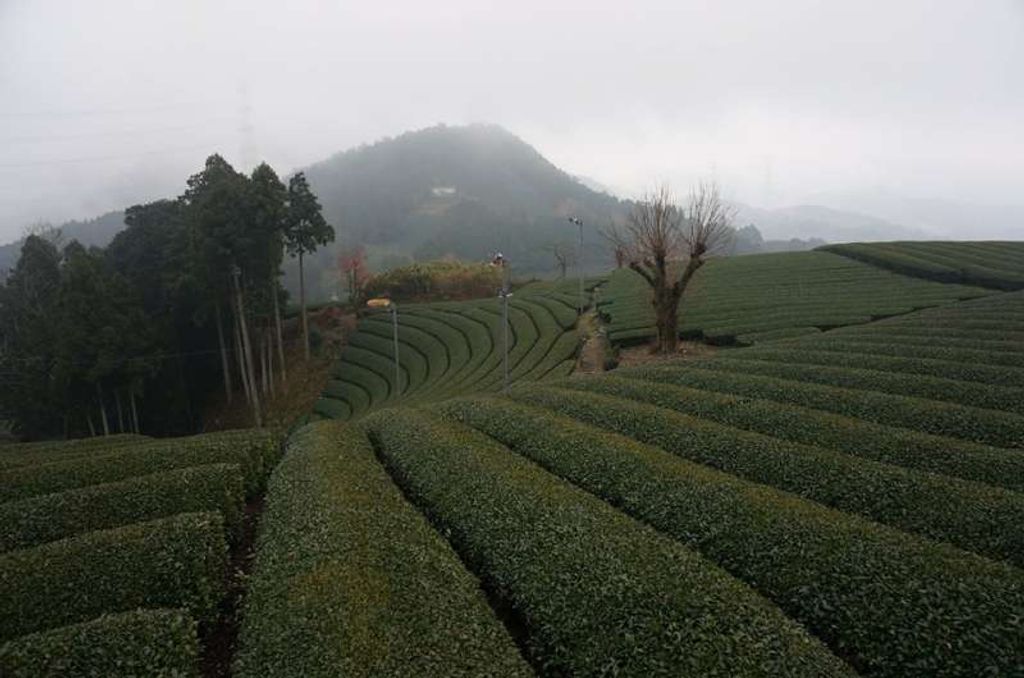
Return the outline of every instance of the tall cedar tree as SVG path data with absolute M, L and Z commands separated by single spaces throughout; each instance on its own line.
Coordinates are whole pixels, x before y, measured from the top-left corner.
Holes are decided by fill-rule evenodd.
M 59 435 L 63 429 L 63 393 L 56 370 L 57 340 L 60 334 L 58 302 L 60 291 L 60 255 L 54 243 L 37 235 L 30 235 L 23 245 L 20 258 L 0 291 L 0 370 L 5 374 L 4 387 L 0 389 L 0 409 L 12 419 L 14 432 L 28 439 Z
M 304 255 L 312 253 L 319 247 L 333 241 L 335 236 L 333 227 L 327 223 L 322 214 L 321 206 L 311 190 L 303 173 L 299 172 L 290 179 L 288 189 L 289 206 L 285 241 L 289 255 L 298 257 L 300 285 L 300 306 L 305 356 L 308 361 L 310 354 L 310 345 L 306 307 L 304 269 L 303 263 Z
M 279 283 L 284 250 L 284 238 L 288 223 L 288 190 L 271 167 L 265 163 L 261 163 L 252 173 L 251 181 L 253 189 L 254 213 L 254 221 L 265 245 L 263 253 L 263 262 L 265 269 L 260 272 L 259 278 L 268 280 L 269 284 L 266 290 L 273 313 L 274 329 L 282 385 L 286 377 L 286 369 L 283 344 L 283 334 L 281 324 L 280 303 L 283 292 Z

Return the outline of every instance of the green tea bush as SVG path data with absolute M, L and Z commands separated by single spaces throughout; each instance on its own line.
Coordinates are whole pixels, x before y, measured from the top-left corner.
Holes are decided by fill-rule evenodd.
M 858 243 L 829 245 L 820 249 L 904 274 L 943 282 L 959 282 L 1006 290 L 1024 289 L 1024 244 L 1016 242 L 888 242 L 884 243 Z
M 237 464 L 244 474 L 247 495 L 251 496 L 261 491 L 267 476 L 281 455 L 277 437 L 265 430 L 241 430 L 200 435 L 187 438 L 167 439 L 137 447 L 118 448 L 107 453 L 28 467 L 0 470 L 0 502 L 20 499 L 98 484 L 114 482 L 157 472 L 215 463 Z
M 510 396 L 665 449 L 680 456 L 756 482 L 782 489 L 846 512 L 852 512 L 912 533 L 954 544 L 966 550 L 1024 565 L 1024 533 L 1018 527 L 1024 520 L 1024 495 L 980 484 L 916 471 L 732 428 L 665 409 L 605 395 L 537 386 L 513 391 Z
M 701 365 L 704 367 L 809 382 L 851 389 L 875 391 L 1022 414 L 1024 410 L 1024 388 L 1000 385 L 960 379 L 956 376 L 941 377 L 901 372 L 898 360 L 888 361 L 855 354 L 818 354 L 807 346 L 800 349 L 757 349 L 749 354 L 745 351 L 737 352 L 736 357 L 718 358 Z M 1004 382 L 1014 376 L 1008 368 L 1001 368 L 1004 372 Z M 968 368 L 963 368 L 961 376 L 967 376 Z
M 88 533 L 35 547 L 0 554 L 0 639 L 5 640 L 44 629 L 82 622 L 104 613 L 124 611 L 140 607 L 184 608 L 199 621 L 212 620 L 224 591 L 226 560 L 223 520 L 218 513 L 190 513 L 153 521 Z
M 493 297 L 478 300 L 404 305 L 399 310 L 399 354 L 404 376 L 401 390 L 393 388 L 393 327 L 390 317 L 380 313 L 365 317 L 342 354 L 314 411 L 320 417 L 346 420 L 359 417 L 386 403 L 430 401 L 467 393 L 498 390 L 504 382 L 504 329 L 501 303 Z M 510 301 L 508 330 L 510 380 L 515 381 L 542 380 L 571 373 L 579 341 L 575 329 L 577 314 L 574 305 L 562 298 L 554 285 L 536 285 L 527 293 L 518 294 Z
M 726 370 L 710 369 L 715 361 L 704 361 L 697 366 L 670 364 L 628 370 L 621 373 L 632 377 L 681 385 L 694 388 L 759 398 L 826 411 L 872 422 L 1001 447 L 1024 447 L 1024 418 L 1016 414 L 876 391 L 844 388 L 834 386 Z
M 155 609 L 133 611 L 107 615 L 85 622 L 22 636 L 0 646 L 0 674 L 8 678 L 65 678 L 73 676 L 101 676 L 111 678 L 142 676 L 157 678 L 189 678 L 199 676 L 199 646 L 195 624 L 184 611 Z
M 595 392 L 668 408 L 681 413 L 785 440 L 830 449 L 887 463 L 980 482 L 1020 492 L 1024 491 L 1024 456 L 1016 451 L 927 434 L 896 427 L 886 426 L 822 411 L 762 399 L 703 390 L 640 379 L 629 379 L 610 374 L 598 378 L 568 380 L 556 386 Z M 630 375 L 625 371 L 616 374 Z
M 239 536 L 243 512 L 244 492 L 242 475 L 238 465 L 212 464 L 163 472 L 116 482 L 96 485 L 0 504 L 0 552 L 32 546 L 88 532 L 190 512 L 219 511 L 224 518 L 229 536 Z
M 1014 374 L 1024 370 L 1024 345 L 1015 344 L 1004 351 L 994 347 L 986 348 L 961 347 L 939 338 L 931 338 L 924 345 L 898 340 L 884 332 L 876 332 L 874 336 L 846 336 L 838 334 L 833 337 L 817 337 L 812 341 L 789 343 L 786 347 L 804 346 L 816 352 L 843 355 L 855 354 L 870 355 L 874 359 L 885 357 L 916 359 L 906 363 L 907 367 L 914 368 L 917 361 L 926 369 L 937 368 L 942 371 L 938 375 L 949 374 L 943 368 L 948 367 L 957 370 L 964 369 L 960 366 L 971 366 L 983 382 L 989 374 L 998 379 L 1002 378 L 1001 367 L 1015 368 Z M 1013 346 L 1020 350 L 1014 351 Z
M 450 400 L 437 408 L 448 418 L 476 428 L 556 474 L 689 545 L 766 595 L 861 671 L 871 675 L 899 677 L 923 671 L 932 675 L 1003 674 L 1014 671 L 1024 645 L 1018 624 L 1024 613 L 1024 571 L 929 541 L 680 459 L 662 450 L 538 409 L 495 399 Z
M 254 570 L 234 666 L 235 676 L 326 676 L 349 675 L 400 676 L 524 676 L 532 674 L 505 630 L 491 611 L 476 582 L 449 547 L 418 512 L 406 502 L 377 461 L 364 432 L 350 425 L 321 421 L 294 434 L 287 455 L 271 479 Z
M 690 550 L 555 477 L 475 431 L 409 409 L 376 412 L 365 420 L 378 453 L 408 497 L 423 509 L 500 600 L 508 604 L 525 626 L 527 648 L 540 673 L 552 675 L 852 675 L 847 667 L 772 604 Z
M 116 448 L 141 445 L 153 440 L 149 437 L 133 434 L 113 434 L 115 435 L 57 441 L 46 441 L 27 443 L 20 443 L 0 446 L 0 469 L 45 463 L 92 455 Z

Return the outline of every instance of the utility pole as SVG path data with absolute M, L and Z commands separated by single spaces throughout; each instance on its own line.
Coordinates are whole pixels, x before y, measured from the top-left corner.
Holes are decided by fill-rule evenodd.
M 578 226 L 577 266 L 579 279 L 579 312 L 582 316 L 585 308 L 584 295 L 583 253 L 583 228 L 584 222 L 577 217 L 569 217 L 569 222 Z
M 510 386 L 509 353 L 509 299 L 513 296 L 510 290 L 510 267 L 507 259 L 499 252 L 492 260 L 492 265 L 499 265 L 502 270 L 502 285 L 499 291 L 498 296 L 502 303 L 503 358 L 503 392 L 507 393 Z
M 509 299 L 514 295 L 505 286 L 499 291 L 499 296 L 502 300 L 503 304 L 503 374 L 503 392 L 508 393 L 510 385 L 509 356 Z

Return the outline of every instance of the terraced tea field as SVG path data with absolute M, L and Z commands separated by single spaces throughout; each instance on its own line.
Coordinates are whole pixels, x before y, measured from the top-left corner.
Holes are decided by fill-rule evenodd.
M 230 668 L 234 677 L 403 676 L 1024 676 L 1024 290 L 1007 292 L 908 277 L 825 251 L 799 255 L 746 257 L 708 263 L 687 302 L 686 329 L 710 341 L 741 343 L 699 360 L 669 361 L 592 376 L 569 375 L 577 342 L 574 286 L 529 285 L 514 296 L 513 389 L 501 395 L 500 318 L 496 301 L 427 304 L 400 308 L 400 378 L 394 382 L 390 317 L 365 318 L 316 409 L 322 418 L 294 431 L 281 451 L 271 435 L 247 430 L 165 442 L 132 436 L 78 442 L 0 447 L 0 675 L 216 675 L 199 660 L 211 652 L 210 630 L 223 620 L 228 554 L 238 550 L 245 502 L 267 491 L 244 601 Z M 601 289 L 607 313 L 624 328 L 638 297 L 627 274 L 617 271 Z
M 714 358 L 515 386 L 508 396 L 480 395 L 373 412 L 355 424 L 317 422 L 296 435 L 269 492 L 273 512 L 260 542 L 253 597 L 244 625 L 239 675 L 335 674 L 335 666 L 356 673 L 439 675 L 525 674 L 554 675 L 1018 675 L 1024 655 L 1024 407 L 1024 292 L 998 294 L 814 335 L 721 352 Z
M 817 251 L 743 256 L 711 260 L 699 270 L 681 302 L 679 324 L 683 336 L 718 344 L 750 344 L 819 332 L 826 329 L 866 323 L 876 319 L 992 293 L 977 287 L 938 283 L 909 277 L 831 253 Z M 601 310 L 608 318 L 608 336 L 614 343 L 643 343 L 655 335 L 653 312 L 649 304 L 650 290 L 639 275 L 625 268 L 614 272 L 602 290 Z
M 941 282 L 960 283 L 1006 290 L 1024 289 L 1024 242 L 981 241 L 977 242 L 911 242 L 855 243 L 825 246 L 821 249 L 900 273 Z
M 314 411 L 320 417 L 348 420 L 381 406 L 437 399 L 468 393 L 501 389 L 504 379 L 502 306 L 498 299 L 411 305 L 398 307 L 400 383 L 396 383 L 392 319 L 388 312 L 365 317 L 347 344 Z M 566 285 L 530 285 L 511 298 L 509 313 L 509 361 L 510 381 L 537 381 L 566 376 L 573 370 L 579 341 L 576 329 L 578 295 L 565 291 Z

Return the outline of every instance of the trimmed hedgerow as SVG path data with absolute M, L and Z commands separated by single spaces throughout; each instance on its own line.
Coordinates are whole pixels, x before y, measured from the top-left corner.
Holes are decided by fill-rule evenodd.
M 142 445 L 153 440 L 145 436 L 133 434 L 116 434 L 107 436 L 55 441 L 45 441 L 0 445 L 0 468 L 13 468 L 18 466 L 31 465 L 73 458 L 79 456 L 86 456 L 121 447 Z
M 195 622 L 182 610 L 151 609 L 107 615 L 85 622 L 22 636 L 0 646 L 0 674 L 8 678 L 63 678 L 78 676 L 181 678 L 198 676 L 199 648 Z
M 769 597 L 858 669 L 872 675 L 900 677 L 913 672 L 998 675 L 1014 670 L 1024 646 L 1018 623 L 1024 613 L 1024 571 L 935 543 L 683 460 L 664 451 L 539 409 L 494 399 L 452 400 L 438 407 L 445 417 L 473 426 L 558 475 L 691 546 Z
M 646 443 L 657 445 L 682 457 L 846 511 L 856 513 L 903 530 L 950 543 L 970 551 L 1024 565 L 1024 532 L 1018 528 L 1024 521 L 1024 495 L 981 484 L 898 467 L 811 446 L 797 444 L 687 416 L 671 410 L 605 395 L 537 386 L 513 391 L 512 398 L 541 406 Z
M 1020 492 L 1024 490 L 1024 456 L 1016 450 L 994 447 L 878 424 L 818 410 L 761 399 L 703 390 L 642 379 L 629 379 L 609 374 L 598 378 L 567 380 L 557 386 L 606 394 L 667 408 L 689 415 L 781 439 L 834 450 L 887 463 L 980 482 Z
M 707 390 L 766 399 L 825 411 L 882 424 L 1001 447 L 1024 447 L 1024 417 L 1011 413 L 868 390 L 861 390 L 725 370 L 705 369 L 717 361 L 705 361 L 696 366 L 672 364 L 626 370 L 619 373 L 629 377 L 675 384 Z
M 13 551 L 0 555 L 0 639 L 7 639 L 40 630 L 85 621 L 103 613 L 123 611 L 140 607 L 182 607 L 200 621 L 212 619 L 224 591 L 226 559 L 223 520 L 218 513 L 189 513 L 159 520 L 89 533 L 31 548 Z
M 405 501 L 375 457 L 363 430 L 334 422 L 320 422 L 295 433 L 286 456 L 271 480 L 256 559 L 234 670 L 236 676 L 302 676 L 371 675 L 378 676 L 479 675 L 524 676 L 532 674 L 504 628 L 491 611 L 477 583 L 447 545 L 418 512 Z
M 10 501 L 103 483 L 113 482 L 157 472 L 215 463 L 238 464 L 244 474 L 247 495 L 252 496 L 260 492 L 270 471 L 277 462 L 281 452 L 277 438 L 266 430 L 242 430 L 200 435 L 187 438 L 168 439 L 138 447 L 120 448 L 109 453 L 28 467 L 0 470 L 0 501 Z
M 406 494 L 427 513 L 500 600 L 508 604 L 525 626 L 527 650 L 541 673 L 556 675 L 848 675 L 851 670 L 772 604 L 689 549 L 550 474 L 476 431 L 410 409 L 377 412 L 365 420 L 378 453 Z
M 218 511 L 223 515 L 229 536 L 237 536 L 241 524 L 244 490 L 240 468 L 236 465 L 213 464 L 158 473 L 117 482 L 97 485 L 0 504 L 0 552 L 37 545 L 79 534 L 189 512 Z
M 1024 289 L 1024 245 L 1016 242 L 951 242 L 923 241 L 917 242 L 857 243 L 829 245 L 820 249 L 911 276 L 944 282 L 961 282 L 1005 290 Z
M 830 354 L 820 357 L 809 346 L 802 349 L 771 350 L 759 349 L 754 353 L 736 357 L 718 358 L 700 364 L 704 368 L 781 378 L 851 389 L 882 392 L 1018 414 L 1024 413 L 1024 388 L 1004 386 L 988 383 L 901 372 L 895 365 L 884 367 L 870 357 L 852 354 L 835 356 Z

